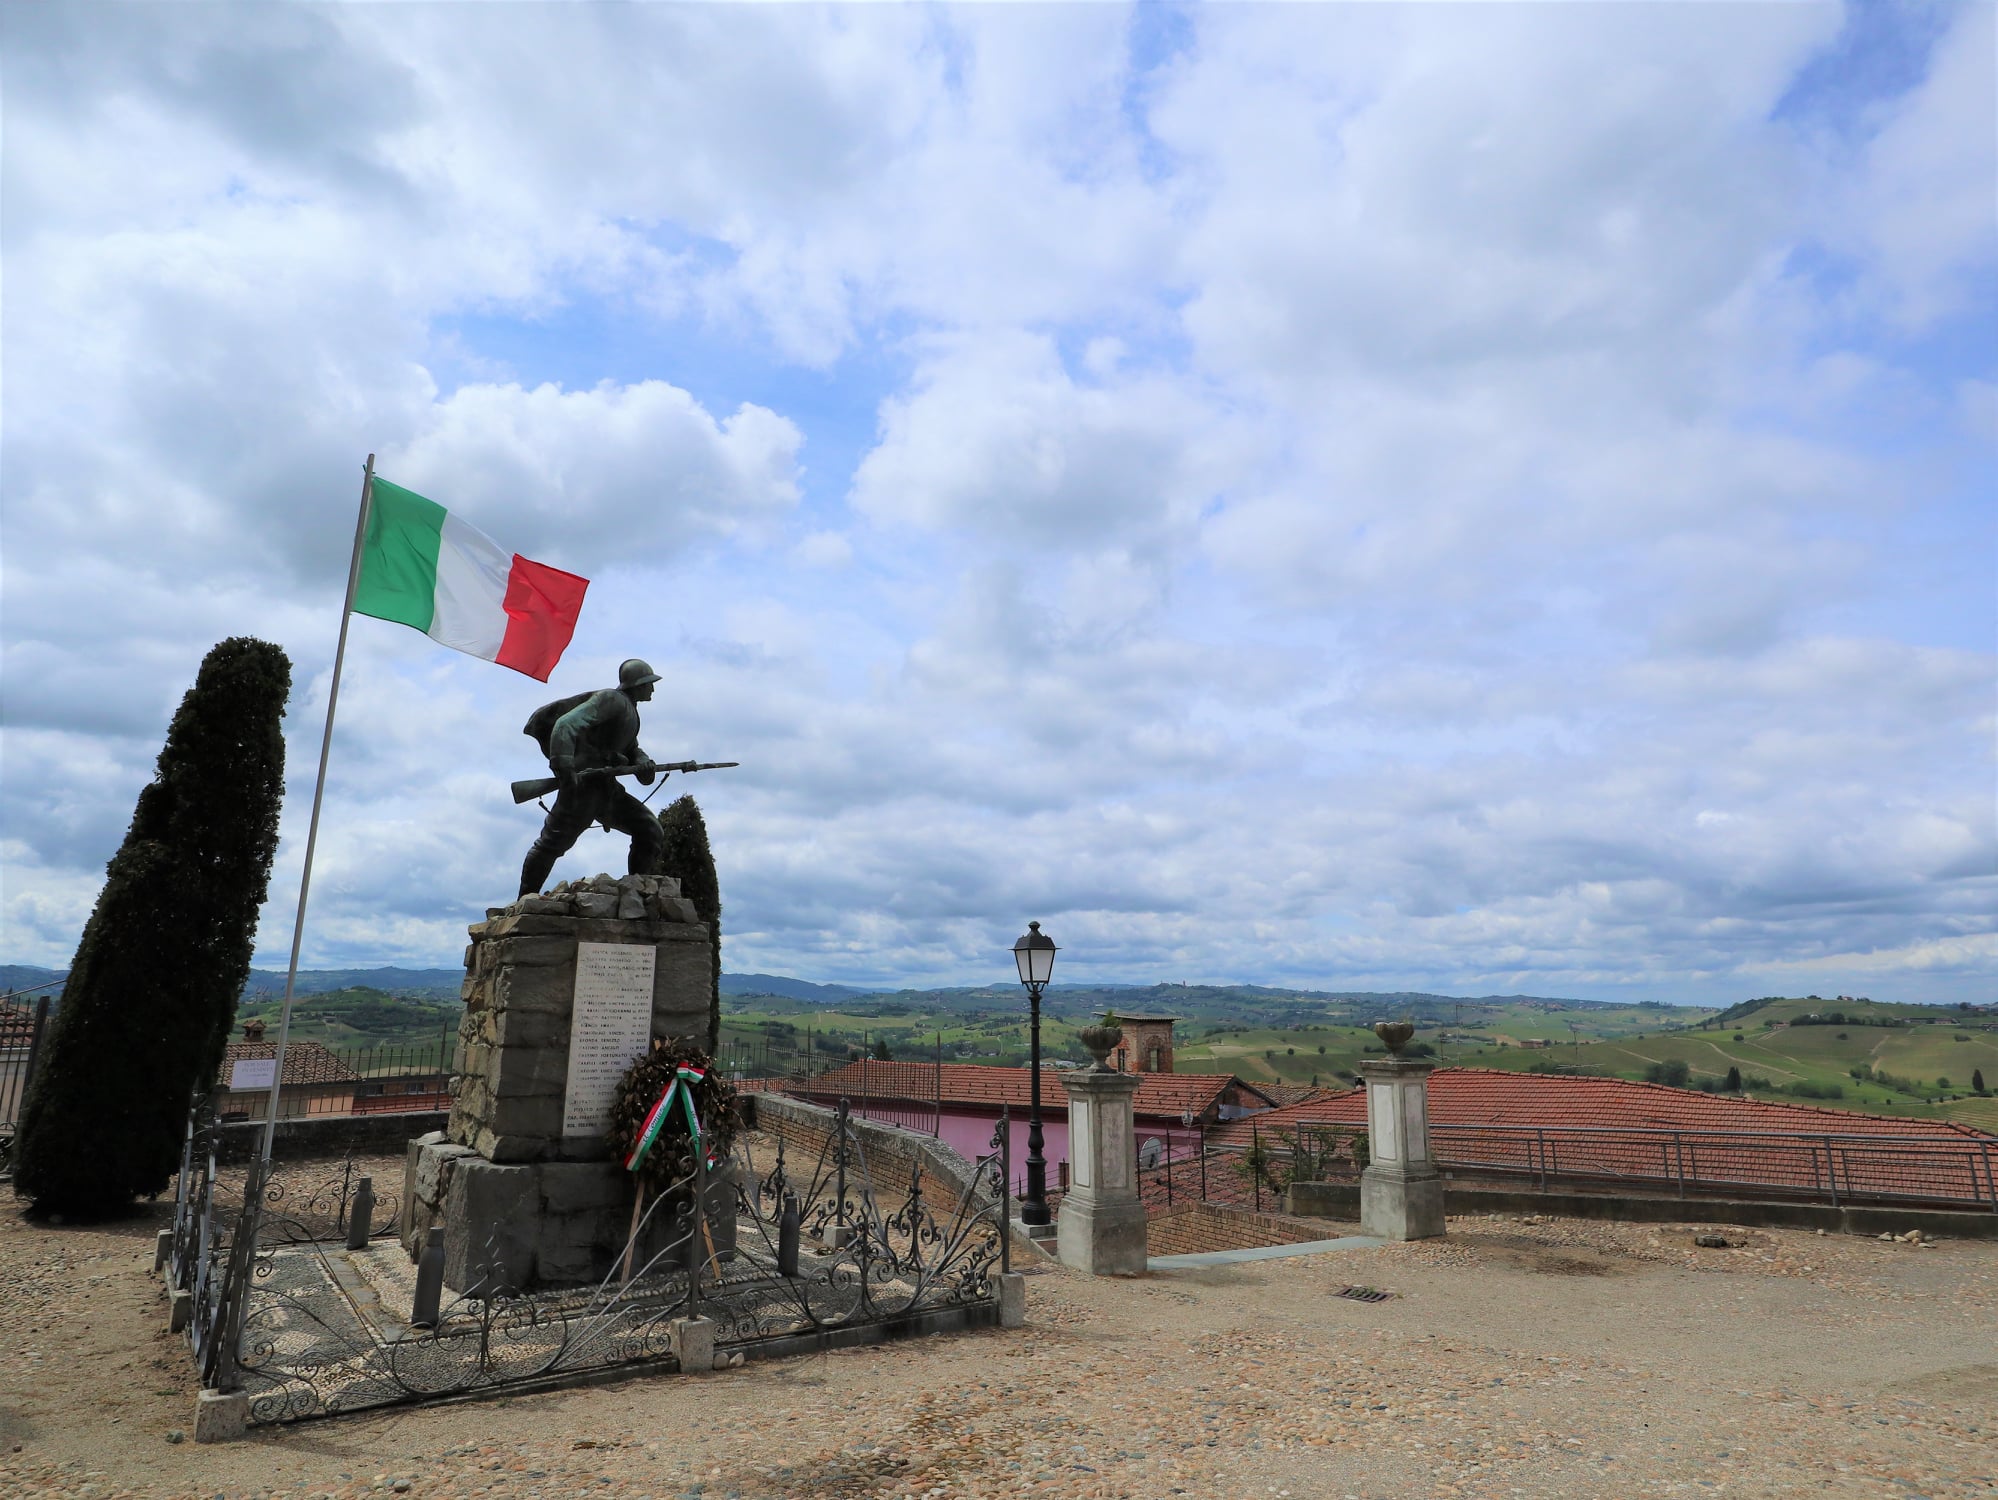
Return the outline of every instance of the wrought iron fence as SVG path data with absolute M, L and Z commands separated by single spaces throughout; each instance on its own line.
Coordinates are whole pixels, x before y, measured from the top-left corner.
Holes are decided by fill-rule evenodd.
M 1003 1124 L 961 1188 L 912 1166 L 906 1181 L 884 1181 L 843 1103 L 820 1150 L 800 1156 L 783 1141 L 743 1132 L 725 1162 L 699 1165 L 636 1215 L 622 1254 L 594 1286 L 528 1292 L 505 1285 L 496 1251 L 431 1321 L 398 1300 L 409 1266 L 391 1224 L 360 1224 L 351 1164 L 313 1191 L 288 1195 L 252 1166 L 234 1216 L 219 1205 L 213 1120 L 191 1121 L 167 1270 L 174 1288 L 189 1294 L 189 1332 L 204 1385 L 247 1391 L 252 1423 L 282 1423 L 375 1407 L 553 1385 L 622 1368 L 678 1368 L 687 1319 L 708 1319 L 717 1351 L 755 1356 L 947 1326 L 980 1326 L 997 1320 L 995 1275 L 1010 1268 L 1007 1138 Z M 715 1182 L 720 1181 L 734 1237 L 713 1234 Z
M 31 1006 L 18 1000 L 0 1001 L 0 1172 L 10 1171 L 13 1140 L 29 1085 L 38 1064 L 51 1006 L 51 996 L 43 994 Z
M 431 1112 L 450 1108 L 455 1043 L 448 1032 L 432 1040 L 414 1043 L 390 1043 L 358 1048 L 331 1049 L 309 1041 L 292 1040 L 287 1049 L 286 1078 L 277 1098 L 279 1119 L 319 1118 L 359 1114 Z M 261 1088 L 234 1090 L 227 1087 L 229 1071 L 225 1069 L 217 1106 L 228 1120 L 265 1119 L 269 1112 L 269 1089 Z

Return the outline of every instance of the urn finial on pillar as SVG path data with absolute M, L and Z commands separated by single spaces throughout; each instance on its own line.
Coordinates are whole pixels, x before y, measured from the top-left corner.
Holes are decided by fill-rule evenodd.
M 1384 1061 L 1364 1061 L 1358 1065 L 1366 1088 L 1370 1164 L 1361 1177 L 1361 1215 L 1364 1231 L 1387 1239 L 1408 1240 L 1442 1236 L 1445 1232 L 1442 1180 L 1431 1151 L 1428 1123 L 1426 1083 L 1434 1064 L 1395 1057 Z M 1385 1023 L 1375 1029 L 1387 1042 L 1390 1025 Z M 1389 1045 L 1397 1051 L 1408 1039 L 1404 1035 Z
M 1138 1194 L 1133 1101 L 1142 1081 L 1134 1074 L 1090 1069 L 1069 1073 L 1062 1082 L 1068 1097 L 1071 1183 L 1061 1202 L 1057 1228 L 1057 1252 L 1064 1263 L 1096 1275 L 1136 1275 L 1148 1269 L 1146 1215 Z

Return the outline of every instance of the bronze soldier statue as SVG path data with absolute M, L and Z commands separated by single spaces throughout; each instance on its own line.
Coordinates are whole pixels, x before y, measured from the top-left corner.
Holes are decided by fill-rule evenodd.
M 656 874 L 664 849 L 664 833 L 651 811 L 619 784 L 619 774 L 629 774 L 649 786 L 658 768 L 638 744 L 640 721 L 637 704 L 651 700 L 658 677 L 642 659 L 627 659 L 619 668 L 619 686 L 569 697 L 544 706 L 528 719 L 523 731 L 538 742 L 559 784 L 556 800 L 522 865 L 520 895 L 540 893 L 558 860 L 593 822 L 630 835 L 629 873 Z

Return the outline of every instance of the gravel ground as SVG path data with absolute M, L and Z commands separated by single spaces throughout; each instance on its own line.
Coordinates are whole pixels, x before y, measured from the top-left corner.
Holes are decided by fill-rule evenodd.
M 1398 1496 L 1998 1496 L 1998 1242 L 1948 1242 L 1929 1248 L 1799 1232 L 1545 1219 L 1453 1218 L 1449 1240 L 1106 1281 L 1038 1267 L 1029 1278 L 1029 1326 L 765 1364 L 698 1378 L 662 1377 L 537 1397 L 368 1415 L 259 1433 L 240 1443 L 202 1448 L 170 1437 L 193 1426 L 185 1342 L 159 1332 L 165 1303 L 149 1265 L 163 1210 L 112 1226 L 51 1227 L 0 1214 L 0 1496 L 598 1497 L 723 1500 L 1045 1497 L 1144 1500 L 1175 1495 L 1245 1500 Z M 1337 1296 L 1349 1283 L 1394 1293 L 1370 1305 Z M 1695 1248 L 1692 1235 L 1713 1228 L 1739 1244 L 1726 1250 Z

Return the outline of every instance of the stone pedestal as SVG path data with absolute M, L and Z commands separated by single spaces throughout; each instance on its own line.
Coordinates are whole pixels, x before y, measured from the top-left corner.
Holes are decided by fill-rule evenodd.
M 1445 1229 L 1442 1180 L 1431 1153 L 1427 1114 L 1426 1082 L 1434 1066 L 1423 1061 L 1363 1061 L 1359 1066 L 1367 1091 L 1370 1164 L 1361 1177 L 1361 1223 L 1367 1233 L 1386 1239 L 1409 1240 L 1443 1236 Z
M 706 1041 L 711 983 L 709 934 L 672 878 L 599 876 L 497 909 L 471 928 L 449 1128 L 409 1143 L 403 1188 L 402 1243 L 414 1257 L 433 1223 L 444 1227 L 446 1286 L 461 1292 L 488 1266 L 513 1289 L 597 1280 L 622 1253 L 629 1229 L 633 1187 L 603 1141 L 604 1120 L 569 1098 L 590 1056 L 599 1086 L 606 1066 L 624 1066 L 604 1053 L 608 1034 L 613 1052 L 635 1054 L 655 1038 Z M 582 951 L 582 944 L 611 945 L 612 968 L 641 975 L 639 990 L 623 994 L 623 1028 L 607 1034 L 593 1006 L 577 1017 L 579 953 L 588 979 L 604 970 L 606 950 Z M 708 1188 L 716 1251 L 733 1250 L 733 1187 L 719 1171 Z M 649 1024 L 641 976 L 651 966 Z M 584 1050 L 572 1071 L 572 1040 Z
M 1136 1275 L 1147 1270 L 1147 1221 L 1138 1193 L 1133 1104 L 1141 1081 L 1136 1075 L 1088 1070 L 1066 1074 L 1062 1081 L 1069 1100 L 1070 1186 L 1060 1205 L 1056 1239 L 1059 1260 L 1086 1272 L 1099 1275 Z

